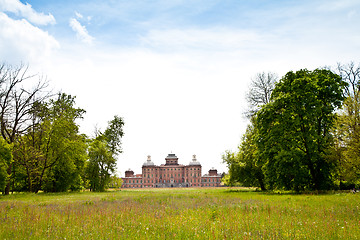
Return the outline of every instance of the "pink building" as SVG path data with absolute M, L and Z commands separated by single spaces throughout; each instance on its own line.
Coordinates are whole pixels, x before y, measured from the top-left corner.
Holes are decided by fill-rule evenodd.
M 188 165 L 183 165 L 178 163 L 178 159 L 176 155 L 171 153 L 165 159 L 165 164 L 158 166 L 153 163 L 150 156 L 147 157 L 147 161 L 142 165 L 142 174 L 138 174 L 134 175 L 134 172 L 130 170 L 124 172 L 126 177 L 122 178 L 123 182 L 122 188 L 143 188 L 166 187 L 216 187 L 220 186 L 221 180 L 221 175 L 217 173 L 217 170 L 211 169 L 208 174 L 202 175 L 202 169 L 201 165 L 197 160 L 195 154 Z

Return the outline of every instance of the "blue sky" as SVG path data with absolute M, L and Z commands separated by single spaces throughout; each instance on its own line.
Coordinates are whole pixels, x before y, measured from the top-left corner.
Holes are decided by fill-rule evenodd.
M 138 173 L 148 154 L 156 164 L 162 164 L 167 154 L 172 151 L 178 155 L 181 163 L 186 164 L 191 161 L 192 154 L 196 154 L 203 167 L 203 174 L 212 167 L 226 172 L 226 166 L 221 163 L 221 154 L 227 149 L 235 150 L 249 122 L 242 116 L 246 108 L 245 94 L 251 80 L 258 72 L 271 71 L 281 76 L 288 71 L 304 68 L 312 69 L 325 66 L 333 67 L 339 62 L 346 63 L 351 61 L 360 62 L 360 2 L 356 0 L 322 0 L 288 1 L 242 0 L 156 1 L 38 1 L 0 0 L 0 60 L 13 64 L 28 63 L 32 71 L 46 75 L 55 91 L 62 91 L 76 96 L 78 106 L 88 110 L 81 124 L 81 132 L 91 135 L 95 127 L 105 128 L 108 121 L 116 114 L 124 117 L 126 123 L 123 144 L 124 153 L 119 157 L 118 170 L 122 176 L 129 167 Z

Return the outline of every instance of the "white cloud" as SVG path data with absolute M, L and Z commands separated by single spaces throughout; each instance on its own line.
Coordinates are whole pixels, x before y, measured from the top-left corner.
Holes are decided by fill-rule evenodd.
M 359 6 L 359 2 L 358 1 L 348 0 L 343 0 L 339 1 L 323 1 L 323 2 L 319 4 L 319 9 L 325 11 L 331 11 L 329 12 L 336 11 L 342 11 L 340 10 L 355 8 Z
M 43 13 L 39 13 L 34 10 L 31 5 L 27 3 L 25 4 L 22 3 L 18 0 L 0 0 L 0 11 L 7 12 L 11 12 L 21 16 L 25 18 L 29 21 L 34 24 L 42 25 L 55 24 L 56 22 L 54 16 L 51 14 L 46 15 Z
M 71 18 L 69 22 L 69 24 L 72 29 L 76 34 L 78 38 L 79 39 L 83 42 L 87 44 L 92 44 L 94 39 L 92 36 L 90 36 L 85 26 L 82 26 L 79 21 L 74 18 Z
M 169 48 L 170 49 L 177 49 L 181 50 L 185 48 L 198 49 L 204 49 L 214 51 L 224 51 L 235 50 L 242 48 L 250 43 L 256 43 L 263 39 L 263 37 L 254 31 L 217 28 L 213 28 L 211 29 L 187 29 L 151 30 L 142 40 L 143 44 L 153 47 L 160 47 L 163 49 Z
M 11 63 L 18 64 L 21 62 L 34 64 L 43 61 L 46 57 L 50 56 L 53 50 L 59 48 L 59 43 L 51 36 L 46 32 L 32 25 L 24 19 L 20 20 L 14 20 L 10 18 L 5 14 L 0 12 L 0 50 L 2 61 L 6 61 Z
M 82 19 L 83 17 L 83 15 L 75 11 L 75 14 L 78 19 Z

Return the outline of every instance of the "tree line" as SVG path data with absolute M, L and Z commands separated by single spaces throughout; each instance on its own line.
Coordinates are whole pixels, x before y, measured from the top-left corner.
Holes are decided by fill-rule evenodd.
M 250 122 L 242 139 L 237 151 L 226 151 L 223 155 L 223 161 L 227 164 L 229 171 L 225 182 L 230 185 L 239 184 L 245 186 L 259 187 L 263 190 L 285 190 L 302 191 L 313 190 L 346 189 L 360 186 L 360 67 L 351 62 L 347 64 L 338 64 L 335 70 L 328 68 L 316 69 L 312 71 L 304 69 L 295 72 L 290 71 L 279 80 L 275 73 L 259 73 L 252 81 L 247 94 L 247 100 L 249 108 L 246 114 Z
M 122 152 L 121 145 L 121 139 L 124 135 L 123 128 L 124 122 L 121 117 L 116 116 L 109 122 L 105 131 L 96 130 L 95 137 L 89 137 L 79 132 L 79 120 L 83 118 L 86 110 L 76 107 L 75 97 L 64 93 L 54 94 L 48 90 L 49 82 L 41 76 L 29 74 L 28 67 L 21 65 L 16 67 L 3 63 L 0 68 L 0 190 L 4 195 L 16 191 L 27 191 L 36 193 L 40 191 L 51 192 L 61 192 L 71 190 L 75 191 L 86 188 L 95 191 L 104 191 L 109 184 L 118 185 L 119 179 L 114 175 L 116 164 L 116 156 Z

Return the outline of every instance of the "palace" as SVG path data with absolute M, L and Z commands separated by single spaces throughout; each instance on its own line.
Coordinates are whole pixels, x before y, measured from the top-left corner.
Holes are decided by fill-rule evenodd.
M 178 163 L 178 159 L 176 155 L 171 153 L 165 159 L 166 163 L 159 166 L 155 165 L 151 160 L 151 156 L 147 156 L 147 161 L 142 166 L 142 174 L 136 174 L 130 169 L 125 172 L 125 177 L 122 178 L 123 181 L 122 188 L 148 188 L 171 187 L 216 187 L 220 186 L 221 180 L 221 174 L 218 174 L 216 169 L 209 170 L 208 174 L 201 175 L 202 168 L 201 164 L 197 160 L 195 154 L 189 165 L 182 165 Z

